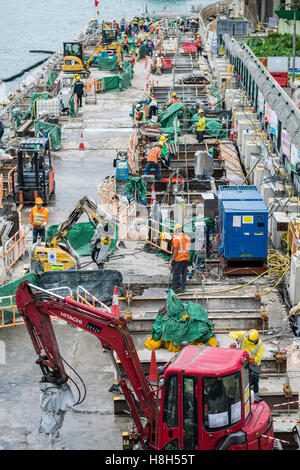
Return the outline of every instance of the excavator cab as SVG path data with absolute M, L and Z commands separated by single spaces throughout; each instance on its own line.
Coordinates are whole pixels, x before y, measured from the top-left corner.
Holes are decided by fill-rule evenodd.
M 114 42 L 118 41 L 119 33 L 117 29 L 103 29 L 102 32 L 102 44 L 105 45 L 110 44 Z
M 89 75 L 85 69 L 85 64 L 84 47 L 82 42 L 68 42 L 63 44 L 63 48 L 64 56 L 62 68 L 62 72 L 75 73 L 83 73 L 84 76 Z
M 162 392 L 162 412 L 160 416 L 160 425 L 159 448 L 165 450 L 178 450 L 183 449 L 196 450 L 200 449 L 211 450 L 272 450 L 274 441 L 260 436 L 265 435 L 273 436 L 272 420 L 269 408 L 264 401 L 257 404 L 251 403 L 249 365 L 246 351 L 223 348 L 220 355 L 220 348 L 190 346 L 184 348 L 176 357 L 175 361 L 165 370 L 164 386 Z

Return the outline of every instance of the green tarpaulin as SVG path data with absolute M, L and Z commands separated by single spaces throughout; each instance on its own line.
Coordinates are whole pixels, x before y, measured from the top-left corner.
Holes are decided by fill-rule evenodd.
M 160 123 L 162 128 L 165 128 L 174 127 L 174 121 L 176 117 L 180 117 L 182 113 L 181 109 L 183 108 L 184 104 L 182 103 L 174 103 L 168 107 L 167 111 L 160 114 Z
M 103 71 L 113 71 L 118 70 L 118 58 L 115 56 L 111 57 L 98 57 L 96 61 L 98 69 L 98 70 Z
M 135 199 L 139 202 L 146 204 L 146 185 L 144 181 L 139 177 L 131 177 L 130 175 L 129 179 L 129 183 L 126 184 L 125 188 L 127 192 L 127 197 L 130 201 Z
M 67 234 L 67 238 L 73 249 L 77 252 L 79 256 L 90 256 L 92 251 L 89 245 L 89 242 L 92 238 L 95 230 L 93 226 L 90 222 L 79 222 L 72 227 Z M 46 236 L 46 242 L 50 241 L 54 236 L 57 232 L 59 225 L 53 225 L 48 228 Z M 113 253 L 115 250 L 118 237 L 117 227 L 115 237 L 110 246 L 110 250 L 109 253 Z
M 175 346 L 179 346 L 184 342 L 198 341 L 205 344 L 213 335 L 214 331 L 214 325 L 208 318 L 204 310 L 201 305 L 190 302 L 182 302 L 176 294 L 170 288 L 165 305 L 159 312 L 151 331 L 151 335 L 155 341 L 171 341 Z
M 45 100 L 54 98 L 52 97 L 54 96 L 50 93 L 48 92 L 45 92 L 41 93 L 33 93 L 31 96 L 31 101 L 29 106 L 26 110 L 23 117 L 24 120 L 29 119 L 35 118 L 36 116 L 36 101 L 39 99 L 43 99 Z
M 61 127 L 51 123 L 45 122 L 38 120 L 37 119 L 34 123 L 36 136 L 38 133 L 40 128 L 43 127 L 44 130 L 48 131 L 49 138 L 51 143 L 51 147 L 55 150 L 59 150 L 60 149 L 62 145 L 61 138 Z

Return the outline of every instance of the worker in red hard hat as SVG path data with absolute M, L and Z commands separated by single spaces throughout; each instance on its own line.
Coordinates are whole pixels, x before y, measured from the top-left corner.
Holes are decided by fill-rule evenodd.
M 30 222 L 32 226 L 33 232 L 33 244 L 37 243 L 38 235 L 43 243 L 45 240 L 45 232 L 46 226 L 48 222 L 48 212 L 47 208 L 43 207 L 43 201 L 39 196 L 35 201 L 35 205 L 32 209 L 30 215 Z
M 259 337 L 259 333 L 256 329 L 252 329 L 249 331 L 233 331 L 229 333 L 230 338 L 232 338 L 237 344 L 239 348 L 244 350 L 248 352 L 249 356 L 250 368 L 250 372 L 251 386 L 253 386 L 255 403 L 261 401 L 258 394 L 259 388 L 259 381 L 261 370 L 261 362 L 263 358 L 264 347 Z M 235 343 L 229 347 L 236 347 Z

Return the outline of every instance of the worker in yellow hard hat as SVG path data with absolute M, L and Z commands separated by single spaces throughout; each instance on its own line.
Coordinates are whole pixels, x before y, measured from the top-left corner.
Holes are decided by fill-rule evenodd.
M 194 125 L 193 124 L 192 129 L 196 128 L 196 132 L 197 138 L 198 143 L 202 143 L 204 139 L 204 133 L 206 125 L 206 120 L 203 109 L 199 109 L 198 111 L 199 117 L 198 123 Z
M 249 356 L 249 361 L 251 386 L 253 386 L 254 394 L 254 398 L 255 402 L 261 401 L 258 395 L 259 387 L 259 381 L 261 370 L 261 362 L 263 358 L 264 348 L 263 344 L 259 337 L 259 333 L 256 329 L 252 329 L 249 331 L 233 331 L 229 333 L 230 338 L 232 338 L 237 344 L 239 348 L 244 350 L 248 352 Z M 236 347 L 235 343 L 229 347 Z
M 178 93 L 174 92 L 172 93 L 172 97 L 168 105 L 169 106 L 180 101 L 178 97 L 177 98 L 177 94 Z
M 174 227 L 174 231 L 173 235 L 172 244 L 171 269 L 172 274 L 171 289 L 176 293 L 185 291 L 186 281 L 187 276 L 188 272 L 188 266 L 191 248 L 191 241 L 189 237 L 183 232 L 183 228 L 181 224 L 176 224 Z
M 48 211 L 43 205 L 43 200 L 39 197 L 35 199 L 35 205 L 32 209 L 30 215 L 30 222 L 32 226 L 33 232 L 33 244 L 37 243 L 38 235 L 43 243 L 45 239 L 45 233 L 46 225 L 48 222 Z

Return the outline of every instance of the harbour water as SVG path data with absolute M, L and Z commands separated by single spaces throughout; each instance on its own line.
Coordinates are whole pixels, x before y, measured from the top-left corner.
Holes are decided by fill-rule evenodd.
M 101 21 L 105 19 L 110 20 L 114 19 L 120 20 L 122 16 L 129 19 L 144 12 L 146 7 L 149 13 L 160 12 L 166 12 L 190 13 L 192 6 L 199 6 L 200 2 L 196 0 L 148 0 L 147 2 L 139 0 L 99 0 L 99 17 L 96 13 L 95 0 L 51 0 L 50 2 L 45 0 L 16 0 L 12 3 L 5 0 L 0 0 L 0 78 L 7 78 L 17 73 L 21 70 L 48 56 L 42 53 L 30 53 L 30 50 L 51 50 L 56 51 L 62 49 L 62 43 L 71 39 L 84 29 L 90 19 L 97 17 Z M 6 91 L 13 89 L 17 83 L 23 80 L 26 74 L 16 80 L 6 83 Z M 202 0 L 201 4 L 205 5 L 213 2 L 206 0 Z

